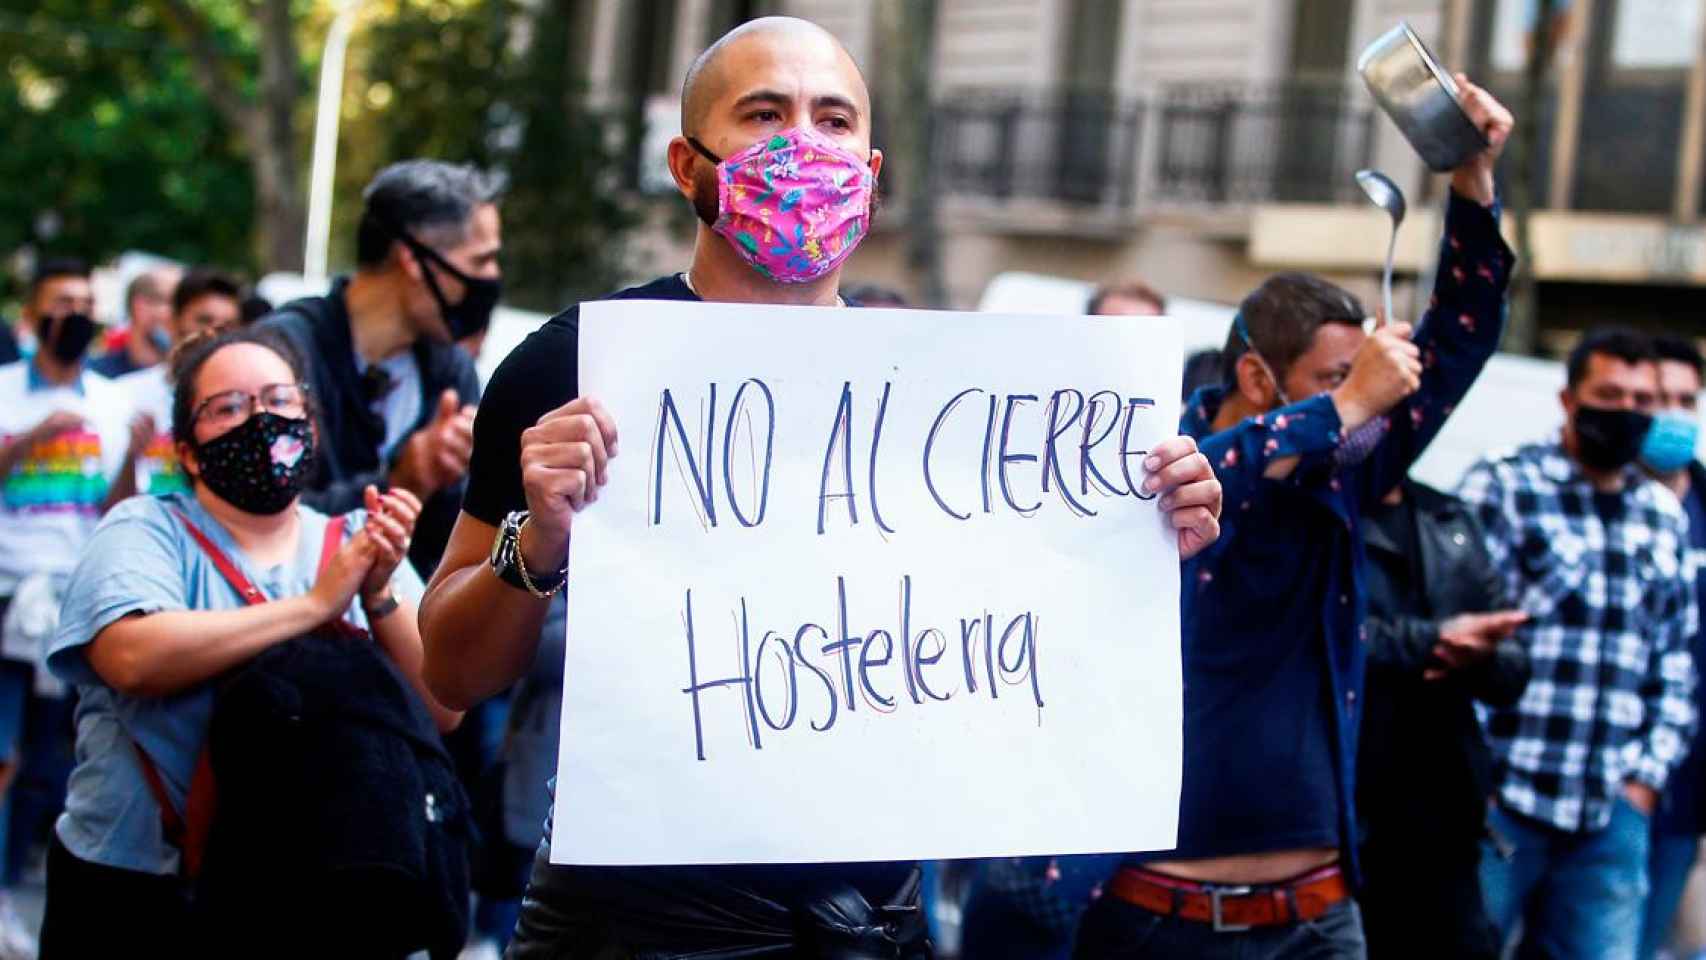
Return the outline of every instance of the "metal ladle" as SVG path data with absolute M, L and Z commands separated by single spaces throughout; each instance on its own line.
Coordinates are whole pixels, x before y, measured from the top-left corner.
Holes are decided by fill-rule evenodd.
M 1407 204 L 1403 192 L 1388 176 L 1374 169 L 1361 169 L 1354 174 L 1356 182 L 1374 204 L 1387 212 L 1392 222 L 1391 234 L 1384 269 L 1382 285 L 1383 304 L 1387 323 L 1394 320 L 1392 291 L 1395 249 L 1399 228 L 1407 212 Z

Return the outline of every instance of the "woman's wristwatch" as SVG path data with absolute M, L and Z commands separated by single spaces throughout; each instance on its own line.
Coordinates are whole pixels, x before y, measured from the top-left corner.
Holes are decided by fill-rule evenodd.
M 489 561 L 496 575 L 505 582 L 538 598 L 547 599 L 553 596 L 566 585 L 567 565 L 552 574 L 542 576 L 527 569 L 520 547 L 521 532 L 530 518 L 528 511 L 515 511 L 506 516 L 494 541 Z

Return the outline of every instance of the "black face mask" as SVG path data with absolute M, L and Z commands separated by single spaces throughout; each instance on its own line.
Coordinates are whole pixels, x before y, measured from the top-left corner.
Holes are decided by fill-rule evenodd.
M 1585 466 L 1602 471 L 1618 470 L 1632 463 L 1639 453 L 1644 439 L 1652 424 L 1652 416 L 1637 411 L 1610 409 L 1583 405 L 1578 407 L 1573 420 L 1579 455 Z
M 70 313 L 56 318 L 49 318 L 48 328 L 43 339 L 57 362 L 67 366 L 77 363 L 83 358 L 97 332 L 96 323 L 85 313 Z
M 484 331 L 489 325 L 492 314 L 502 294 L 501 280 L 473 276 L 463 273 L 436 251 L 403 232 L 398 231 L 394 234 L 419 258 L 432 264 L 454 277 L 464 285 L 464 294 L 461 300 L 454 304 L 449 303 L 440 288 L 433 268 L 423 262 L 423 273 L 428 289 L 437 303 L 452 339 L 459 341 Z
M 305 487 L 315 461 L 314 433 L 308 418 L 287 418 L 263 410 L 227 432 L 195 447 L 200 480 L 214 493 L 242 511 L 259 515 L 275 515 L 288 507 Z

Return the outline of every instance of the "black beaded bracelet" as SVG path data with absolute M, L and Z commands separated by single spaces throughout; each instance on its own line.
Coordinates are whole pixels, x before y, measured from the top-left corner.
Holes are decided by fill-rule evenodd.
M 400 604 L 394 593 L 390 593 L 377 607 L 369 608 L 364 607 L 369 624 L 375 623 L 389 615 L 398 609 Z

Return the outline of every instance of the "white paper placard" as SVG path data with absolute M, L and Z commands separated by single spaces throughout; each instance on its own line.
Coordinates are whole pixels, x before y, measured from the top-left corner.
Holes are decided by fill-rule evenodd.
M 1160 318 L 1074 318 L 605 300 L 581 307 L 579 387 L 611 410 L 620 434 L 607 488 L 574 520 L 565 687 L 552 861 L 588 864 L 798 863 L 1170 849 L 1175 844 L 1180 784 L 1182 708 L 1177 550 L 1155 500 L 1129 494 L 1144 479 L 1141 452 L 1177 433 L 1182 358 L 1177 324 Z

